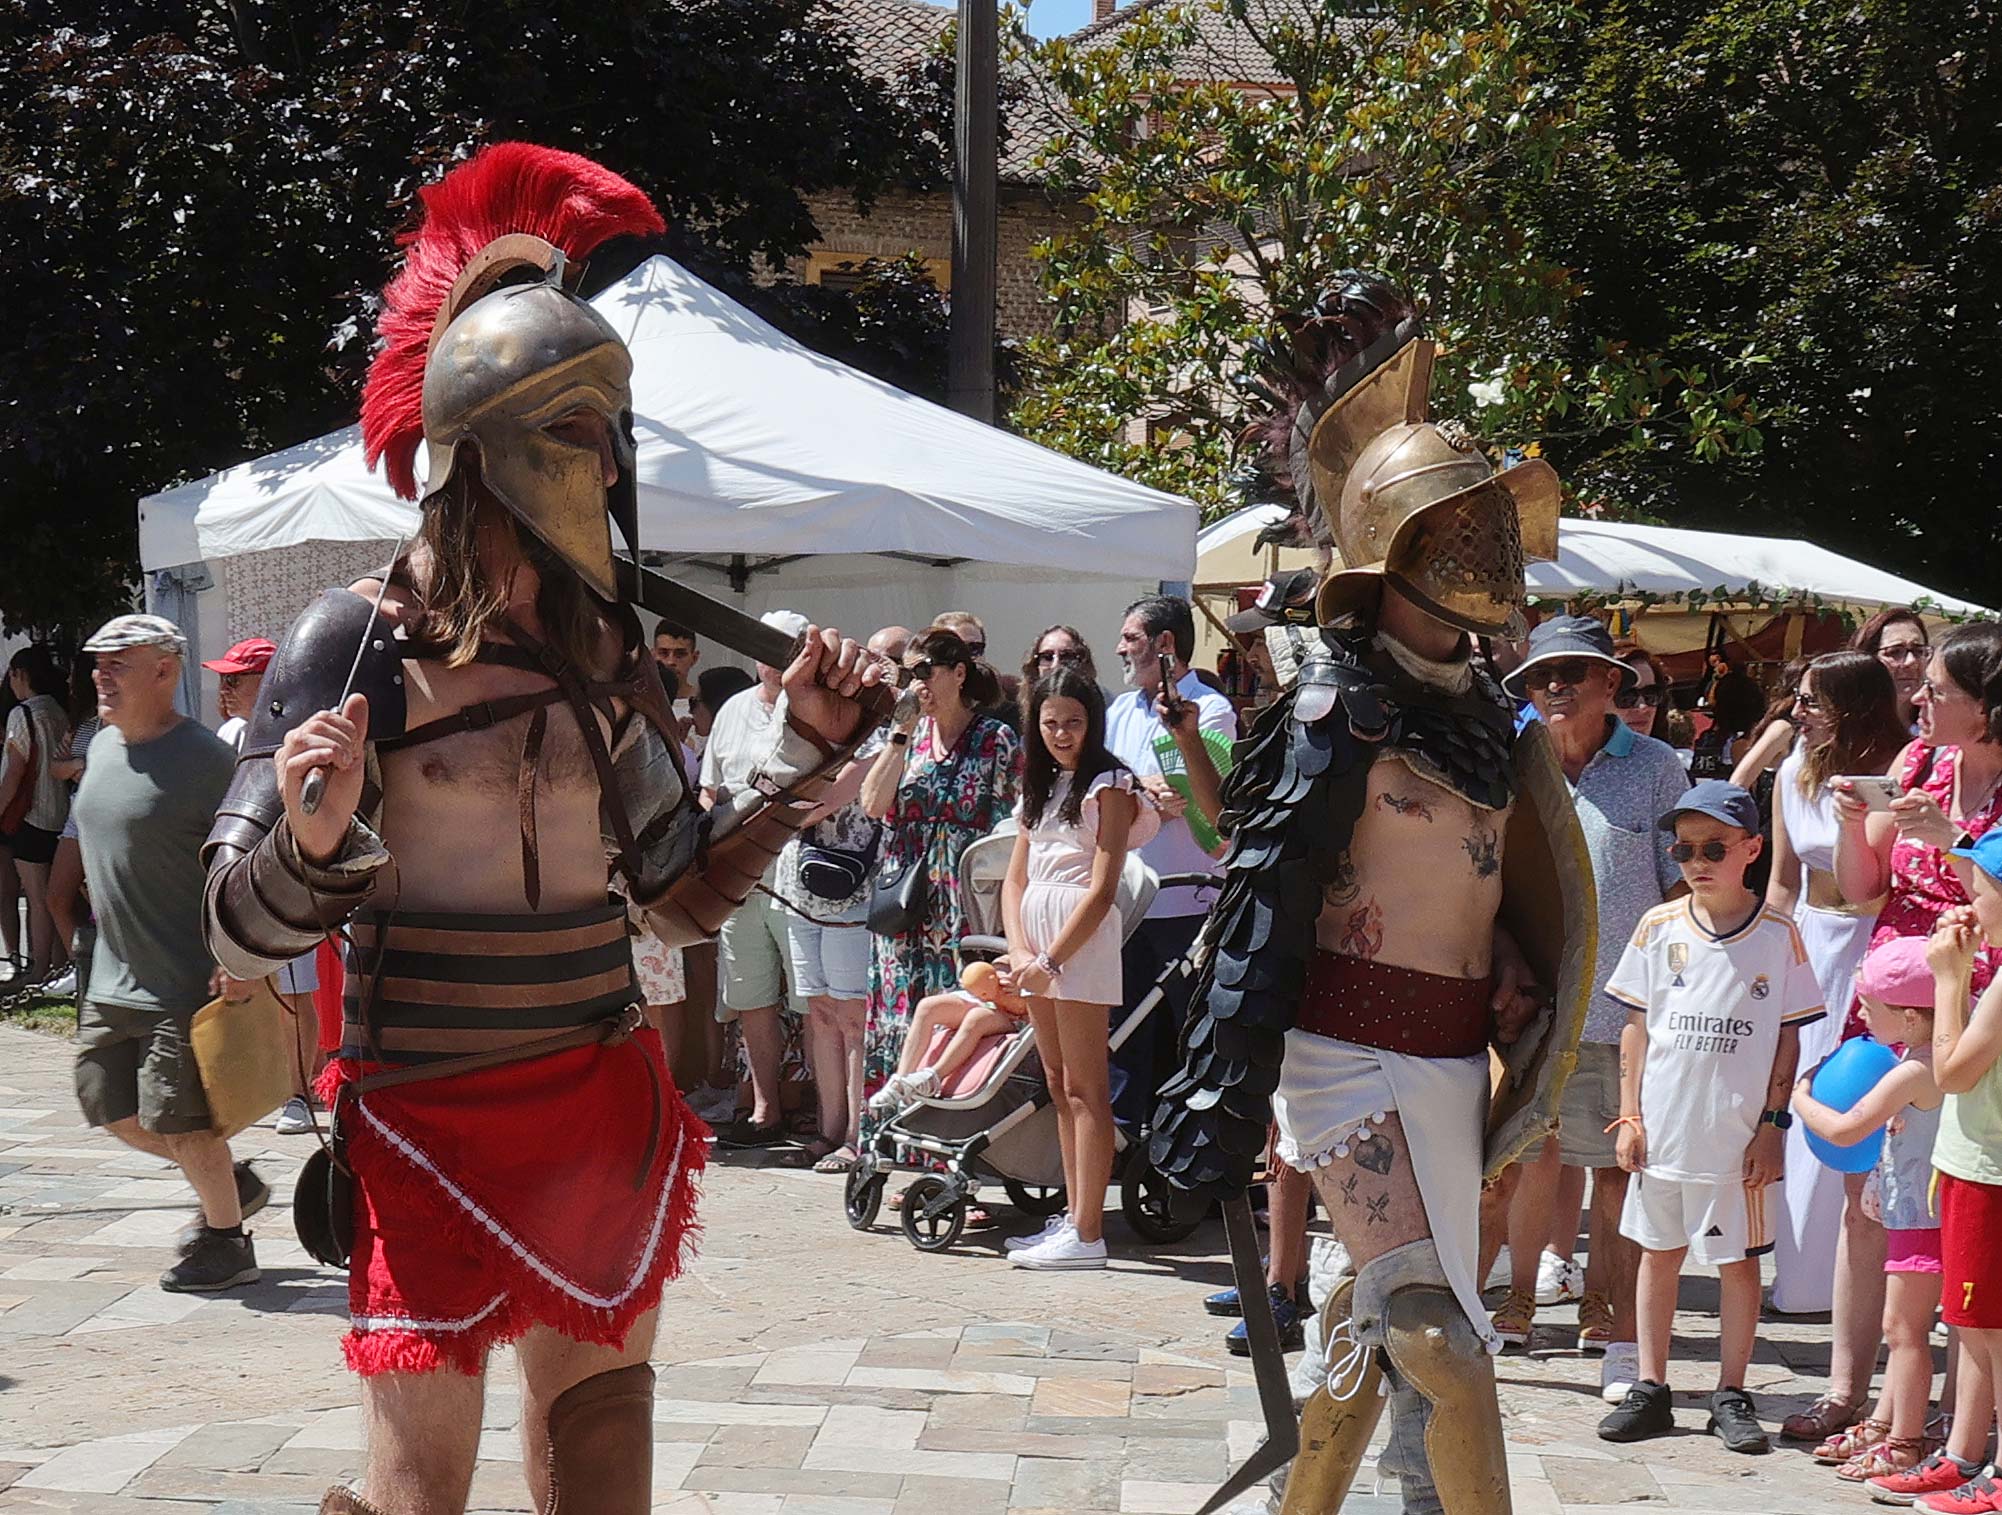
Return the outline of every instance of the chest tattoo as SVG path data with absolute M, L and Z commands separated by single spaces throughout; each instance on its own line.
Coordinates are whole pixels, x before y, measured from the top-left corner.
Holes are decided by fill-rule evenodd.
M 1382 908 L 1371 898 L 1365 900 L 1348 914 L 1337 950 L 1342 954 L 1365 959 L 1374 959 L 1382 949 L 1384 938 L 1384 921 Z
M 1386 792 L 1379 794 L 1377 803 L 1380 809 L 1386 809 L 1400 816 L 1415 817 L 1429 823 L 1435 819 L 1431 806 L 1424 800 L 1414 796 L 1409 797 Z
M 1344 906 L 1353 903 L 1360 893 L 1357 868 L 1351 853 L 1344 851 L 1337 855 L 1334 865 L 1334 875 L 1324 886 L 1324 898 L 1327 903 L 1337 906 Z
M 1476 819 L 1472 831 L 1461 840 L 1477 878 L 1486 879 L 1495 875 L 1501 866 L 1499 852 L 1499 834 Z

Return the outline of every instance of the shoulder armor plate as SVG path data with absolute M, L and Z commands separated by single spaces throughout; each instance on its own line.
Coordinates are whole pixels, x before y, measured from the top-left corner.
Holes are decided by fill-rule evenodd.
M 222 844 L 246 852 L 274 827 L 284 808 L 271 758 L 289 732 L 318 712 L 338 706 L 353 670 L 352 691 L 368 698 L 370 741 L 401 734 L 405 727 L 406 705 L 398 637 L 377 618 L 371 628 L 372 602 L 346 589 L 330 589 L 308 606 L 292 624 L 266 672 L 231 783 L 204 849 L 205 860 Z

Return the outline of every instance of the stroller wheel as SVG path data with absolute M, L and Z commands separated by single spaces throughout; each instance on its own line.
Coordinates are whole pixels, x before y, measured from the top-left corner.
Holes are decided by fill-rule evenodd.
M 1066 1205 L 1066 1190 L 1060 1185 L 1054 1186 L 1027 1184 L 1005 1177 L 1003 1183 L 1006 1194 L 1014 1207 L 1029 1215 L 1046 1218 L 1060 1212 Z
M 1203 1205 L 1178 1192 L 1151 1162 L 1143 1148 L 1133 1151 L 1120 1179 L 1121 1209 L 1129 1225 L 1143 1240 L 1156 1244 L 1167 1244 L 1183 1240 L 1197 1229 L 1205 1213 Z
M 877 1218 L 885 1187 L 887 1175 L 880 1171 L 866 1168 L 859 1161 L 849 1172 L 845 1179 L 844 1196 L 845 1215 L 852 1229 L 869 1230 Z
M 904 1192 L 900 1218 L 903 1232 L 914 1247 L 925 1252 L 942 1252 L 953 1246 L 961 1236 L 966 1222 L 967 1210 L 965 1195 L 934 1173 L 920 1176 Z

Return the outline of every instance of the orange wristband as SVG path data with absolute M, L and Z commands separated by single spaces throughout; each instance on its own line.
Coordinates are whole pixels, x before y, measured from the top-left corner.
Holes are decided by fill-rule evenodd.
M 1623 1124 L 1631 1124 L 1637 1129 L 1644 1129 L 1641 1117 L 1634 1115 L 1620 1115 L 1604 1128 L 1604 1133 L 1611 1133 Z

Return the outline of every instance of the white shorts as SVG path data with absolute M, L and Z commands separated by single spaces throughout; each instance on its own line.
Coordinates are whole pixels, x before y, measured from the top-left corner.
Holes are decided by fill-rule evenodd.
M 1711 1266 L 1737 1262 L 1772 1251 L 1774 1243 L 1774 1215 L 1778 1200 L 1776 1184 L 1753 1190 L 1738 1179 L 1685 1180 L 1657 1177 L 1644 1171 L 1630 1176 L 1620 1223 L 1621 1234 L 1649 1251 L 1669 1251 L 1687 1247 L 1692 1261 Z

